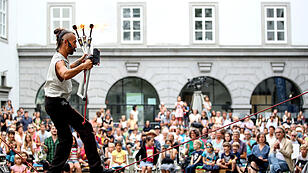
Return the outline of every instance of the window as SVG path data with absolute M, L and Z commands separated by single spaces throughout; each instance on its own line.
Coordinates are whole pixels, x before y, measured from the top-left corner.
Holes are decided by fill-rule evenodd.
M 121 33 L 121 43 L 143 43 L 144 38 L 143 33 L 144 33 L 143 22 L 143 7 L 141 6 L 125 6 L 127 7 L 122 6 L 121 8 L 120 6 L 121 25 L 120 23 Z
M 1 85 L 0 86 L 6 86 L 6 77 L 7 76 L 3 75 L 1 77 Z
M 287 17 L 287 10 L 286 6 L 265 6 L 264 9 L 264 26 L 265 34 L 264 32 L 265 42 L 268 43 L 287 43 Z
M 54 34 L 53 33 L 54 29 L 59 28 L 57 27 L 64 28 L 70 30 L 72 26 L 73 22 L 74 12 L 73 4 L 65 4 L 61 5 L 57 4 L 52 4 L 49 6 L 50 24 L 49 22 L 50 27 L 49 36 L 50 43 L 54 43 L 56 42 L 56 38 Z
M 213 5 L 209 5 L 205 6 L 192 6 L 192 37 L 193 43 L 215 43 L 216 37 L 215 39 L 216 29 L 216 7 Z
M 7 39 L 7 0 L 0 0 L 0 37 L 6 39 Z
M 150 83 L 143 79 L 135 77 L 126 77 L 116 82 L 109 90 L 106 97 L 106 104 L 108 109 L 110 109 L 112 117 L 113 117 L 114 121 L 119 121 L 122 115 L 127 115 L 127 119 L 133 106 L 136 104 L 139 112 L 138 117 L 139 124 L 141 125 L 147 120 L 154 121 L 154 116 L 158 114 L 160 101 L 157 93 L 154 87 Z

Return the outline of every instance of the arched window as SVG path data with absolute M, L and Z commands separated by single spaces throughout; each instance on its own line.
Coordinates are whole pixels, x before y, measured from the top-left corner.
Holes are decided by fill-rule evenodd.
M 200 91 L 201 91 L 203 95 L 208 95 L 212 104 L 212 110 L 219 111 L 228 111 L 231 109 L 231 105 L 232 103 L 230 94 L 225 86 L 219 81 L 215 79 L 210 77 L 206 77 L 206 83 L 201 86 Z M 180 95 L 183 101 L 186 101 L 190 106 L 192 99 L 192 97 L 194 93 L 195 89 L 193 88 L 189 88 L 187 83 L 183 88 L 181 91 Z M 176 102 L 176 97 L 175 100 Z
M 281 77 L 272 77 L 263 81 L 259 84 L 257 86 L 253 92 L 251 99 L 252 111 L 253 113 L 259 111 L 276 104 L 288 99 L 301 93 L 298 87 L 291 81 L 285 78 Z M 284 112 L 286 109 L 290 112 L 297 112 L 302 108 L 303 102 L 302 98 L 300 97 L 293 100 L 283 104 L 272 109 L 278 109 L 279 112 Z M 272 111 L 273 110 L 268 110 L 268 112 Z
M 83 115 L 84 113 L 84 102 L 82 102 L 82 99 L 77 95 L 78 87 L 79 84 L 74 80 L 72 80 L 72 93 L 69 101 L 71 106 L 74 108 Z M 41 113 L 42 118 L 44 118 L 48 115 L 47 114 L 45 110 L 45 100 L 44 83 L 39 89 L 36 96 L 35 102 L 36 106 L 36 110 L 40 111 Z M 87 112 L 87 116 L 88 118 L 88 114 Z
M 121 115 L 125 115 L 128 117 L 133 106 L 136 104 L 139 112 L 138 119 L 139 124 L 143 124 L 145 120 L 153 121 L 156 114 L 158 114 L 160 101 L 157 93 L 154 87 L 148 82 L 140 78 L 134 77 L 128 77 L 120 80 L 115 83 L 109 90 L 106 98 L 106 102 L 107 108 L 111 110 L 111 114 L 115 122 L 120 120 Z

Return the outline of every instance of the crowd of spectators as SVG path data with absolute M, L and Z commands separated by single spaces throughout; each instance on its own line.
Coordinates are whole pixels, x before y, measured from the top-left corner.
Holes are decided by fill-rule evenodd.
M 162 103 L 160 109 L 153 122 L 146 121 L 141 128 L 138 119 L 138 107 L 134 106 L 129 115 L 122 115 L 119 122 L 114 122 L 109 109 L 102 109 L 96 113 L 96 117 L 90 120 L 96 135 L 97 146 L 105 167 L 117 169 L 127 165 L 130 159 L 144 160 L 133 166 L 142 173 L 157 169 L 164 173 L 175 172 L 200 172 L 204 171 L 213 172 L 223 169 L 232 172 L 281 172 L 285 171 L 298 172 L 308 172 L 308 158 L 307 154 L 308 144 L 307 125 L 302 111 L 295 115 L 287 111 L 281 112 L 274 108 L 271 113 L 257 115 L 254 121 L 249 118 L 226 127 L 222 127 L 240 119 L 231 112 L 213 110 L 209 96 L 205 96 L 203 103 L 203 111 L 191 110 L 188 104 L 178 96 L 174 108 L 169 109 Z M 14 172 L 31 171 L 25 162 L 31 163 L 39 169 L 48 170 L 48 164 L 52 162 L 58 142 L 56 129 L 49 118 L 42 119 L 39 112 L 34 112 L 32 116 L 22 108 L 15 111 L 10 100 L 0 110 L 1 121 L 1 133 L 0 154 L 6 157 L 6 165 Z M 83 144 L 77 133 L 72 128 L 73 138 L 73 145 L 70 156 L 67 162 L 67 172 L 81 172 L 87 168 L 87 160 Z M 160 152 L 163 152 L 153 157 L 147 157 Z M 17 151 L 23 158 L 22 160 L 16 153 Z M 119 172 L 124 172 L 124 168 Z M 178 145 L 184 142 L 184 145 Z

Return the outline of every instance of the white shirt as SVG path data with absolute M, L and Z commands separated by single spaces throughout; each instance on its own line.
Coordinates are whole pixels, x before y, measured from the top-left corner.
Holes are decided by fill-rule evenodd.
M 135 115 L 134 116 L 134 121 L 135 119 L 138 124 L 138 112 L 139 114 L 138 110 L 134 111 L 135 110 L 131 110 L 130 113 L 131 114 Z
M 55 68 L 56 67 L 56 63 L 63 60 L 64 61 L 67 68 L 67 69 L 71 68 L 69 66 L 69 61 L 63 55 L 58 52 L 56 52 L 51 60 L 51 62 L 48 70 L 46 82 L 44 86 L 45 96 L 50 97 L 59 97 L 64 98 L 67 100 L 68 100 L 72 91 L 72 84 L 71 79 L 60 81 L 58 77 L 57 76 Z

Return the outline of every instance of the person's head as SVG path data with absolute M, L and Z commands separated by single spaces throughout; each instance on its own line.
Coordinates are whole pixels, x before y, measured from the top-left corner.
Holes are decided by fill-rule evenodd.
M 108 151 L 111 152 L 115 149 L 115 144 L 110 142 L 108 144 Z
M 224 110 L 222 114 L 222 115 L 225 120 L 227 118 L 227 114 Z
M 224 141 L 229 142 L 232 140 L 232 134 L 228 132 L 229 133 L 225 133 L 224 140 Z
M 32 142 L 32 138 L 30 134 L 26 133 L 25 140 L 26 143 L 28 143 Z
M 291 134 L 291 139 L 292 141 L 296 141 L 297 139 L 297 132 L 296 131 L 292 131 Z
M 239 130 L 234 130 L 233 133 L 232 137 L 233 135 L 233 140 L 235 141 L 239 141 L 240 135 L 240 131 Z
M 1 133 L 1 137 L 4 141 L 6 139 L 7 135 L 8 134 L 4 131 L 2 131 Z
M 212 153 L 214 149 L 212 143 L 211 142 L 207 142 L 206 145 L 206 149 L 208 153 Z
M 219 111 L 217 111 L 216 114 L 217 117 L 220 117 L 221 116 L 221 112 Z
M 181 100 L 181 96 L 178 96 L 177 99 L 178 102 L 182 101 Z
M 281 127 L 277 127 L 276 131 L 275 129 L 276 138 L 279 140 L 283 139 L 285 136 L 285 132 L 283 128 Z
M 101 114 L 103 114 L 99 111 L 97 111 L 96 114 L 97 117 L 101 117 Z
M 265 134 L 261 132 L 262 133 L 258 133 L 256 139 L 258 143 L 263 143 L 261 144 L 266 143 L 266 138 Z
M 275 133 L 275 127 L 274 126 L 270 126 L 269 129 L 269 134 L 272 135 Z
M 307 152 L 308 148 L 307 144 L 304 144 L 300 146 L 300 150 L 303 157 L 307 156 Z
M 13 138 L 14 140 L 15 135 L 15 131 L 9 130 L 8 133 L 8 138 L 12 140 Z
M 22 152 L 20 153 L 22 154 L 20 154 L 23 159 L 22 162 L 23 162 L 27 161 L 28 157 L 28 154 L 24 151 Z
M 218 139 L 222 139 L 223 137 L 223 131 L 222 130 L 218 130 L 214 133 L 216 133 L 216 138 Z
M 40 125 L 40 130 L 43 132 L 45 132 L 46 128 L 46 124 L 42 123 Z
M 53 136 L 57 136 L 57 130 L 55 126 L 53 125 L 51 128 L 51 133 Z
M 31 124 L 29 124 L 27 128 L 28 128 L 28 132 L 31 133 L 35 132 L 34 131 L 34 126 Z
M 192 129 L 189 133 L 189 137 L 192 139 L 196 139 L 200 134 L 198 130 L 196 129 Z
M 203 143 L 199 140 L 195 140 L 193 143 L 193 147 L 195 150 L 199 150 L 201 148 L 202 144 Z
M 232 149 L 234 153 L 238 152 L 239 148 L 240 148 L 240 144 L 238 142 L 234 142 L 232 145 Z
M 169 133 L 168 135 L 168 139 L 172 141 L 173 143 L 174 139 L 174 134 L 173 133 Z
M 133 120 L 134 119 L 134 115 L 131 113 L 130 115 L 130 119 Z
M 158 134 L 154 131 L 156 130 L 151 130 L 145 134 L 148 136 L 146 137 L 150 137 L 154 139 L 157 135 Z M 167 133 L 168 135 L 168 131 L 169 132 L 167 128 L 164 128 L 163 133 Z
M 169 140 L 169 139 L 165 141 L 165 144 L 169 147 L 165 147 L 168 148 L 172 146 L 172 140 Z
M 77 147 L 77 142 L 75 136 L 73 136 L 73 140 L 72 145 L 73 147 Z
M 117 141 L 119 142 L 116 142 L 115 146 L 117 151 L 120 152 L 122 149 L 122 145 L 121 141 Z
M 201 113 L 201 117 L 206 117 L 206 115 L 207 115 L 205 111 L 202 111 Z
M 154 138 L 153 138 L 149 136 L 147 136 L 146 139 L 146 144 L 149 148 L 150 147 L 154 146 Z
M 204 99 L 206 102 L 210 101 L 209 96 L 206 95 L 204 98 Z
M 193 109 L 193 114 L 198 114 L 198 110 L 197 109 Z
M 229 152 L 231 148 L 231 144 L 228 142 L 224 142 L 223 144 L 224 152 Z
M 25 110 L 24 115 L 27 119 L 29 117 L 29 113 L 30 112 L 26 111 Z
M 22 160 L 20 156 L 19 158 L 19 155 L 16 154 L 14 159 L 14 163 L 17 165 L 21 165 L 22 164 Z
M 16 130 L 19 134 L 23 133 L 23 125 L 20 124 L 17 128 Z
M 77 46 L 76 42 L 77 43 L 76 37 L 73 32 L 61 28 L 57 28 L 54 30 L 54 34 L 56 35 L 57 44 L 56 42 L 57 46 L 56 50 L 59 52 L 60 51 L 66 53 L 68 55 L 72 55 L 76 50 Z
M 151 126 L 150 125 L 150 121 L 148 120 L 146 120 L 145 125 L 147 127 Z
M 245 138 L 246 140 L 250 140 L 252 135 L 250 130 L 246 129 L 244 132 Z
M 137 105 L 134 105 L 133 108 L 134 111 L 137 111 Z
M 121 117 L 122 122 L 126 121 L 126 117 L 127 116 L 123 115 Z

